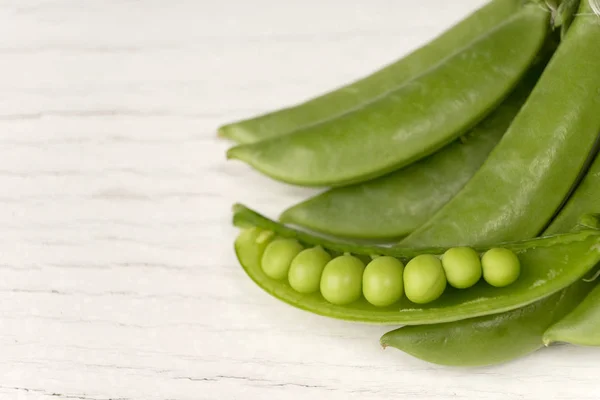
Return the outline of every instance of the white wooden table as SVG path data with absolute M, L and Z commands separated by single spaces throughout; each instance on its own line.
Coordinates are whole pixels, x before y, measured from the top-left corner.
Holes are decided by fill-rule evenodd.
M 225 161 L 224 152 L 230 144 L 215 137 L 215 129 L 222 123 L 295 102 L 354 79 L 398 57 L 435 35 L 484 1 L 330 0 L 172 0 L 0 0 L 0 317 L 0 399 L 166 400 L 291 399 L 600 399 L 600 350 L 559 346 L 503 366 L 479 369 L 452 369 L 426 364 L 392 349 L 382 351 L 377 341 L 386 328 L 342 323 L 301 312 L 272 299 L 253 284 L 238 266 L 231 247 L 237 231 L 230 226 L 230 205 L 239 200 L 272 216 L 315 191 L 290 187 L 267 180 L 240 163 Z

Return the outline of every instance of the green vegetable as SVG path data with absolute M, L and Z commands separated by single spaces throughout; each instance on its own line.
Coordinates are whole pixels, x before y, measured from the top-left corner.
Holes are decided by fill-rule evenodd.
M 539 76 L 542 68 L 536 67 L 529 72 L 517 89 L 489 116 L 468 134 L 432 155 L 408 167 L 379 178 L 364 183 L 332 189 L 285 210 L 279 219 L 283 222 L 303 226 L 316 231 L 335 236 L 371 239 L 390 239 L 404 237 L 423 224 L 458 192 L 476 172 L 496 145 L 527 98 Z
M 544 334 L 543 338 L 544 344 L 548 345 L 554 342 L 565 342 L 578 345 L 587 346 L 600 346 L 600 286 L 596 284 L 594 290 L 572 311 L 564 318 L 548 329 Z
M 287 277 L 291 262 L 297 254 L 303 250 L 303 246 L 297 241 L 293 239 L 277 239 L 267 245 L 263 255 L 261 263 L 263 272 L 268 276 L 274 279 L 282 279 Z
M 293 260 L 290 267 L 288 275 L 288 280 L 291 287 L 298 292 L 303 293 L 313 293 L 319 290 L 322 272 L 326 264 L 331 260 L 331 256 L 322 247 L 319 246 L 301 251 Z
M 503 288 L 495 288 L 481 282 L 467 290 L 448 290 L 438 299 L 428 304 L 418 305 L 407 300 L 387 307 L 378 307 L 369 303 L 363 298 L 344 306 L 335 305 L 326 300 L 321 293 L 303 294 L 292 289 L 286 281 L 275 280 L 265 275 L 260 265 L 264 244 L 256 243 L 257 231 L 253 227 L 249 234 L 244 230 L 235 243 L 236 254 L 241 265 L 246 272 L 263 290 L 289 304 L 314 313 L 340 319 L 383 324 L 418 324 L 446 322 L 506 311 L 524 306 L 557 292 L 575 282 L 590 270 L 600 259 L 600 230 L 583 230 L 579 232 L 512 243 L 504 243 L 500 246 L 511 250 L 518 255 L 521 265 L 521 277 L 513 284 Z M 381 246 L 363 246 L 350 243 L 330 242 L 318 237 L 286 227 L 259 215 L 240 205 L 235 207 L 234 219 L 235 225 L 252 226 L 275 232 L 278 236 L 297 239 L 305 246 L 322 245 L 326 250 L 346 252 L 356 255 L 388 255 L 406 261 L 422 254 L 442 255 L 447 249 L 441 248 L 393 248 Z M 326 267 L 322 277 L 321 292 L 325 278 Z M 488 248 L 475 248 L 479 252 L 485 252 Z
M 364 263 L 358 258 L 351 255 L 344 255 L 331 260 L 325 267 L 321 277 L 320 288 L 322 296 L 331 303 L 337 305 L 344 305 L 352 303 L 359 299 L 362 293 L 362 282 L 363 272 L 365 268 Z
M 312 186 L 338 186 L 365 181 L 391 172 L 433 153 L 465 133 L 484 118 L 512 91 L 536 58 L 546 39 L 549 25 L 549 13 L 536 5 L 526 5 L 517 13 L 495 29 L 404 85 L 391 90 L 374 101 L 336 118 L 283 135 L 256 143 L 237 146 L 227 152 L 228 157 L 241 160 L 275 179 L 294 184 Z
M 566 289 L 524 307 L 503 313 L 433 325 L 408 326 L 391 331 L 382 336 L 380 341 L 383 347 L 394 347 L 422 360 L 437 364 L 453 366 L 485 366 L 509 361 L 534 351 L 543 346 L 541 338 L 546 328 L 555 321 L 565 315 L 584 298 L 593 285 L 582 281 L 578 281 Z
M 476 284 L 480 279 L 482 275 L 482 267 L 479 255 L 475 250 L 467 247 L 456 247 L 446 251 L 442 257 L 442 264 L 448 283 L 455 288 L 462 289 L 468 288 Z
M 505 287 L 515 282 L 518 278 L 520 274 L 520 263 L 518 257 L 513 252 L 508 249 L 500 248 L 492 248 L 483 255 L 481 262 L 484 280 L 489 284 L 496 287 Z
M 561 36 L 563 40 L 573 20 L 580 3 L 580 0 L 563 0 L 559 6 L 556 14 L 554 20 L 554 27 L 561 27 Z
M 597 17 L 592 15 L 588 1 L 583 1 L 582 6 L 565 39 L 559 46 L 529 98 L 498 145 L 481 168 L 460 192 L 431 219 L 400 243 L 405 246 L 483 244 L 532 237 L 540 233 L 559 209 L 582 174 L 588 162 L 595 154 L 595 144 L 600 128 L 600 56 L 600 25 Z
M 441 261 L 433 255 L 424 254 L 416 257 L 409 261 L 405 268 L 404 275 L 405 290 L 407 298 L 414 303 L 419 304 L 424 304 L 429 303 L 439 298 L 443 293 L 446 287 L 446 279 L 443 267 Z
M 395 347 L 426 361 L 439 364 L 468 366 L 496 364 L 525 355 L 543 347 L 542 336 L 550 325 L 558 321 L 579 304 L 596 284 L 579 280 L 574 284 L 555 294 L 525 307 L 502 313 L 447 323 L 422 326 L 407 326 L 387 333 L 382 339 L 382 345 Z M 583 214 L 592 212 L 598 209 L 597 199 L 600 198 L 600 157 L 597 156 L 584 179 L 556 218 L 543 234 L 550 235 L 566 232 L 577 226 L 579 217 Z M 546 343 L 553 340 L 547 331 Z M 585 222 L 589 226 L 597 226 L 598 220 L 594 223 Z
M 443 60 L 459 49 L 491 31 L 494 27 L 507 19 L 521 8 L 523 0 L 494 0 L 445 32 L 439 37 L 412 53 L 365 78 L 299 105 L 223 126 L 219 130 L 219 135 L 232 139 L 240 143 L 251 143 L 290 132 L 299 128 L 315 124 L 342 114 L 368 102 L 396 87 L 409 81 Z
M 403 277 L 404 265 L 398 259 L 387 256 L 377 257 L 368 264 L 363 275 L 363 293 L 366 300 L 373 305 L 381 307 L 391 305 L 399 301 L 403 294 L 404 290 Z

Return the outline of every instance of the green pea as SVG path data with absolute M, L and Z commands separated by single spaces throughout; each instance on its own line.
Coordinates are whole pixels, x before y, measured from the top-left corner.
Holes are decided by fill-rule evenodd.
M 520 263 L 518 258 L 515 253 L 508 249 L 502 248 L 494 248 L 487 251 L 482 258 L 483 276 L 486 282 L 495 287 L 502 287 L 507 286 L 516 281 L 520 274 Z
M 299 253 L 303 250 L 303 246 L 295 239 L 276 239 L 267 246 L 263 254 L 261 263 L 264 273 L 268 276 L 274 279 L 282 279 L 286 277 L 292 261 L 296 256 Z
M 480 279 L 482 275 L 482 268 L 479 254 L 473 249 L 466 247 L 455 247 L 446 251 L 442 257 L 442 264 L 448 283 L 452 286 L 459 289 L 469 288 L 477 283 Z
M 319 290 L 321 276 L 326 264 L 331 260 L 331 255 L 318 245 L 317 247 L 303 250 L 294 258 L 289 269 L 288 278 L 290 286 L 299 293 L 312 293 Z
M 403 277 L 404 265 L 397 259 L 393 257 L 385 256 L 376 258 L 366 266 L 363 276 L 363 293 L 368 302 L 376 306 L 382 307 L 390 305 L 396 302 L 402 297 L 404 290 Z
M 331 260 L 325 267 L 321 278 L 320 287 L 321 293 L 326 300 L 333 304 L 339 305 L 343 305 L 351 303 L 359 299 L 362 292 L 362 278 L 365 265 L 359 258 L 349 255 L 344 255 Z
M 418 304 L 423 304 L 431 302 L 440 297 L 446 288 L 446 279 L 443 267 L 441 262 L 436 256 L 424 254 L 416 257 L 409 261 L 404 271 L 404 283 L 406 295 L 409 300 Z

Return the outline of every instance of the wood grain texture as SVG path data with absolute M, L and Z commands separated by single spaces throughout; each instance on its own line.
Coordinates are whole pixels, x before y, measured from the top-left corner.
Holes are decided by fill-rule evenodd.
M 315 192 L 268 181 L 240 163 L 226 162 L 223 154 L 230 144 L 215 137 L 216 128 L 222 123 L 295 102 L 359 77 L 415 48 L 481 4 L 483 0 L 364 1 L 180 0 L 102 0 L 0 0 L 0 391 L 0 399 L 166 400 L 301 399 L 594 399 L 599 399 L 600 350 L 559 346 L 503 366 L 479 369 L 451 369 L 426 364 L 394 350 L 381 350 L 377 340 L 386 328 L 333 321 L 292 309 L 261 292 L 238 267 L 231 248 L 236 232 L 229 224 L 231 203 L 242 201 L 271 215 Z

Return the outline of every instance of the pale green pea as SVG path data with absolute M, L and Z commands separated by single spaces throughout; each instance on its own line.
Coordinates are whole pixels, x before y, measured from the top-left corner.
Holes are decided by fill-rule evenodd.
M 276 239 L 267 245 L 262 257 L 261 264 L 263 270 L 266 275 L 274 279 L 282 279 L 286 277 L 292 261 L 296 256 L 299 253 L 303 250 L 303 246 L 295 239 Z
M 448 283 L 452 286 L 459 289 L 469 288 L 477 283 L 480 279 L 482 275 L 482 268 L 479 254 L 473 249 L 466 247 L 455 247 L 447 250 L 442 257 L 442 264 Z
M 359 299 L 362 293 L 362 278 L 365 265 L 359 258 L 349 255 L 343 255 L 332 260 L 326 265 L 321 276 L 320 287 L 321 293 L 326 300 L 333 304 L 339 305 L 343 305 L 351 303 Z
M 409 261 L 406 266 L 404 272 L 404 285 L 407 298 L 411 301 L 418 304 L 423 304 L 431 302 L 440 297 L 446 288 L 446 279 L 443 267 L 441 262 L 436 256 L 423 254 L 416 257 Z
M 318 246 L 313 248 L 303 250 L 292 260 L 288 275 L 288 280 L 291 287 L 299 293 L 313 293 L 319 290 L 320 282 L 322 273 L 325 266 L 331 259 L 330 254 L 321 247 Z
M 502 287 L 507 286 L 516 281 L 520 274 L 520 263 L 516 254 L 509 249 L 501 248 L 494 248 L 489 250 L 483 255 L 482 260 L 483 276 L 485 281 L 489 284 L 496 287 Z
M 367 301 L 373 305 L 382 307 L 390 305 L 398 301 L 402 296 L 404 291 L 403 276 L 404 266 L 401 261 L 393 257 L 385 256 L 375 258 L 366 266 L 363 276 L 363 294 Z

